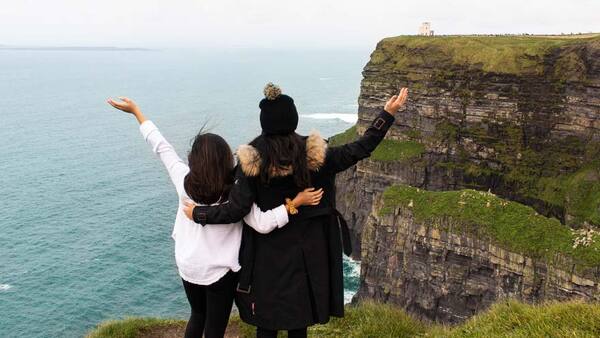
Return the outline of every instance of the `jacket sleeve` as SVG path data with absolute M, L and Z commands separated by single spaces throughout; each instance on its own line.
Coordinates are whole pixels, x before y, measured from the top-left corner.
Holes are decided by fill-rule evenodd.
M 371 125 L 359 139 L 351 143 L 336 147 L 329 148 L 327 152 L 324 169 L 336 173 L 343 171 L 347 169 L 361 160 L 369 157 L 384 138 L 387 132 L 392 125 L 395 119 L 392 115 L 382 110 L 374 120 Z
M 202 225 L 211 224 L 228 224 L 237 222 L 241 220 L 251 211 L 255 198 L 254 190 L 251 185 L 250 179 L 244 175 L 240 168 L 237 168 L 235 178 L 235 183 L 232 188 L 229 195 L 229 201 L 216 206 L 196 206 L 193 211 L 193 216 L 194 222 Z

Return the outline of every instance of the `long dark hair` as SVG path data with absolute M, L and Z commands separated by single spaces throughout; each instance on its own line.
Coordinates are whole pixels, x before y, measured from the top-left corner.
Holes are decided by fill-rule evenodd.
M 188 159 L 190 171 L 186 176 L 184 180 L 184 188 L 189 197 L 198 203 L 205 204 L 212 204 L 227 199 L 230 190 L 233 183 L 233 177 L 234 159 L 230 148 L 226 141 L 218 135 L 210 133 L 204 133 L 201 131 L 195 138 L 191 150 L 188 155 Z
M 305 139 L 301 136 L 295 133 L 280 135 L 262 134 L 249 143 L 257 149 L 261 157 L 260 178 L 262 183 L 268 183 L 273 176 L 278 176 L 278 173 L 292 173 L 297 188 L 304 189 L 310 187 L 311 183 L 310 172 L 307 165 L 306 144 Z

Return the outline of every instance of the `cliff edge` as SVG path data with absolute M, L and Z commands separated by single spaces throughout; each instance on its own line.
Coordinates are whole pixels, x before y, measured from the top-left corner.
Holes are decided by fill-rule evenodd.
M 374 115 L 400 86 L 410 86 L 410 98 L 405 111 L 400 113 L 387 138 L 369 160 L 363 161 L 337 178 L 338 208 L 347 216 L 352 232 L 355 258 L 363 258 L 359 298 L 371 298 L 398 303 L 414 313 L 441 321 L 459 321 L 488 306 L 495 299 L 508 296 L 531 301 L 578 297 L 597 300 L 598 284 L 598 265 L 596 261 L 576 271 L 582 264 L 563 252 L 556 254 L 561 263 L 511 244 L 520 241 L 518 232 L 507 235 L 502 241 L 488 234 L 483 238 L 464 229 L 483 226 L 475 221 L 445 217 L 416 221 L 406 206 L 390 216 L 380 217 L 383 191 L 393 185 L 409 186 L 432 192 L 472 189 L 500 198 L 507 203 L 517 203 L 550 220 L 569 237 L 562 244 L 571 247 L 582 233 L 592 244 L 600 241 L 597 235 L 600 223 L 600 36 L 573 37 L 469 36 L 441 37 L 411 37 L 385 38 L 379 42 L 363 72 L 359 102 L 359 120 L 356 126 L 330 140 L 333 145 L 350 141 L 363 132 Z M 423 271 L 405 268 L 410 256 L 416 254 L 410 247 L 420 245 L 423 257 L 440 255 L 434 260 L 421 260 L 433 271 L 468 267 L 469 274 L 443 275 L 463 282 L 449 288 L 450 280 L 441 284 L 436 292 L 409 293 L 432 281 L 420 275 Z M 474 268 L 484 271 L 478 287 L 484 291 L 474 294 L 463 292 Z M 559 292 L 560 286 L 549 286 L 550 280 L 556 280 L 558 285 L 569 279 L 583 278 L 590 288 L 584 292 L 574 286 L 566 286 Z M 378 251 L 380 231 L 396 234 L 397 238 L 386 238 L 388 255 Z M 379 289 L 369 281 L 389 279 L 388 291 Z M 545 227 L 534 227 L 538 233 L 529 233 L 531 242 L 545 234 Z M 512 267 L 510 255 L 518 255 L 519 269 Z M 572 276 L 563 278 L 552 275 L 556 266 L 564 264 L 558 275 Z M 514 281 L 506 280 L 506 271 L 517 273 Z M 461 298 L 458 303 L 440 296 Z M 442 229 L 431 232 L 435 224 L 442 225 Z M 451 239 L 462 238 L 459 246 Z M 463 243 L 480 243 L 472 247 Z M 395 283 L 403 278 L 402 286 Z

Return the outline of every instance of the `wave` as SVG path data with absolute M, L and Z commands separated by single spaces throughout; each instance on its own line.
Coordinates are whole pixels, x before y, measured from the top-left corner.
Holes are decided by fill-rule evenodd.
M 350 303 L 353 297 L 356 293 L 358 291 L 360 275 L 361 267 L 360 261 L 356 261 L 348 257 L 344 257 L 344 282 L 345 286 L 344 293 L 344 303 L 346 304 Z
M 0 291 L 5 291 L 10 289 L 13 287 L 9 284 L 0 284 Z
M 360 277 L 361 267 L 361 262 L 359 261 L 357 261 L 351 258 L 348 259 L 351 264 L 349 264 L 352 269 L 351 272 L 351 276 L 356 278 Z
M 338 113 L 317 113 L 315 114 L 305 114 L 301 115 L 302 117 L 316 119 L 337 119 L 343 121 L 347 123 L 356 123 L 358 119 L 358 115 L 356 114 Z
M 348 304 L 352 302 L 352 299 L 356 293 L 355 291 L 344 290 L 344 304 Z

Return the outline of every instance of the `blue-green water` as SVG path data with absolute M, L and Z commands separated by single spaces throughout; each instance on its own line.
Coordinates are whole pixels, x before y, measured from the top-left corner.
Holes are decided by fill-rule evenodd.
M 173 259 L 173 244 L 170 236 L 178 199 L 164 170 L 143 141 L 133 118 L 109 107 L 104 100 L 110 96 L 126 95 L 135 99 L 175 146 L 181 155 L 185 155 L 191 139 L 206 120 L 234 147 L 249 140 L 259 132 L 257 106 L 262 87 L 268 81 L 279 83 L 286 92 L 294 97 L 301 114 L 356 113 L 361 71 L 368 58 L 368 51 L 183 51 L 168 50 L 143 52 L 60 51 L 0 51 L 0 337 L 80 337 L 100 321 L 128 316 L 187 317 L 189 309 Z M 319 115 L 320 119 L 302 117 L 299 130 L 304 134 L 315 127 L 328 137 L 349 127 L 349 123 Z M 348 263 L 345 270 L 348 296 L 357 288 L 356 266 Z

